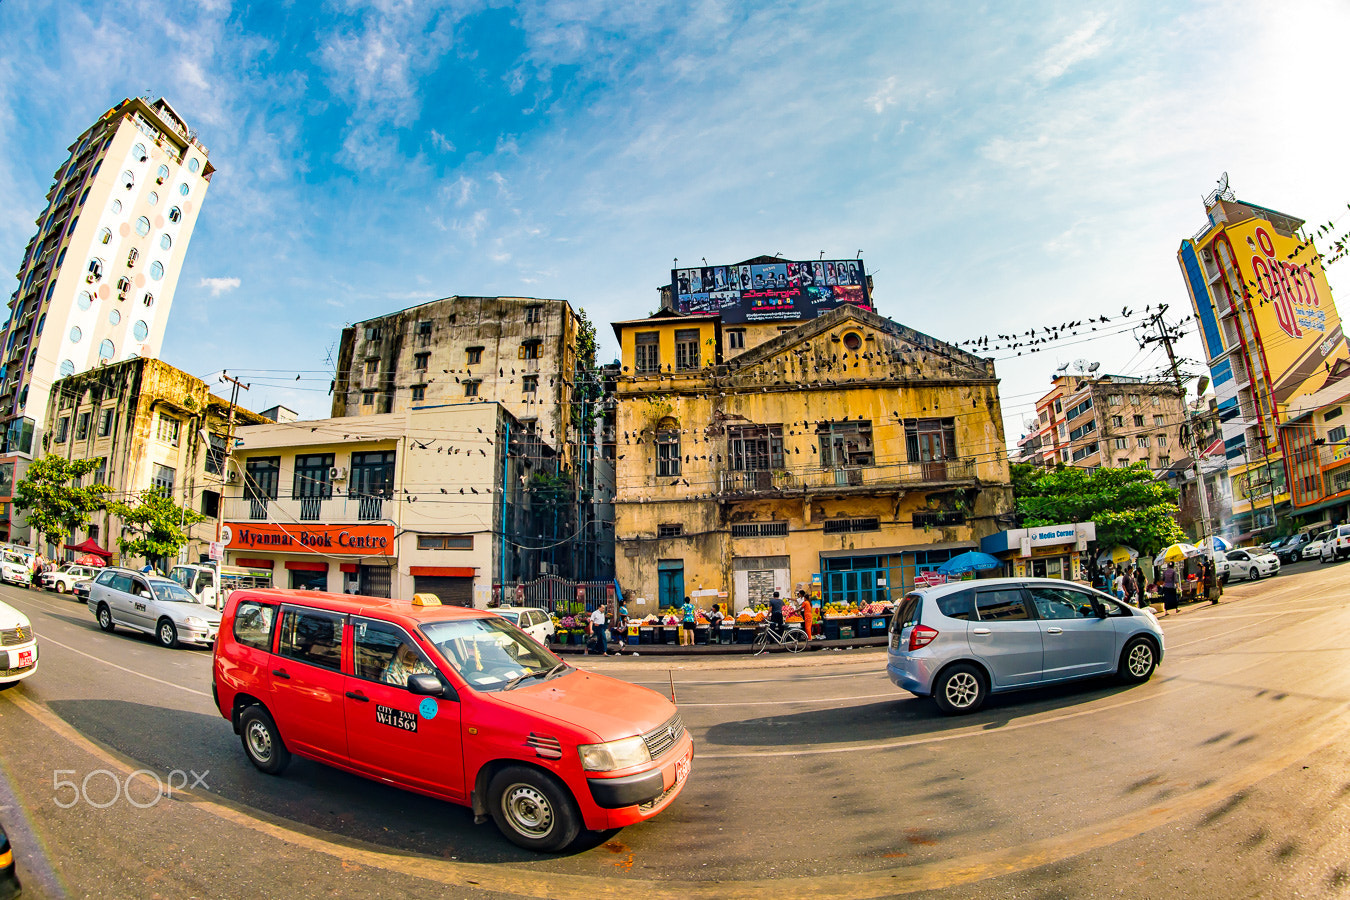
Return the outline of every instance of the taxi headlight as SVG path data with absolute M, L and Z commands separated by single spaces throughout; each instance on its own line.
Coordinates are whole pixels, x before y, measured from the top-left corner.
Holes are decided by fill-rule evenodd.
M 207 624 L 205 620 L 199 617 L 190 616 L 185 618 L 185 623 L 188 627 L 201 630 L 206 630 Z
M 597 744 L 583 744 L 578 747 L 583 769 L 589 771 L 609 771 L 643 764 L 652 760 L 645 741 L 640 735 L 620 740 Z

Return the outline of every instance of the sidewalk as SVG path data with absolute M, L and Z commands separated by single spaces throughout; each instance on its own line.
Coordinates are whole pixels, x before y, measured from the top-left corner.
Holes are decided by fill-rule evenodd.
M 643 657 L 649 656 L 658 657 L 680 656 L 705 657 L 753 655 L 754 648 L 753 644 L 728 643 L 724 644 L 681 645 L 677 644 L 648 644 L 628 645 L 620 655 Z M 813 640 L 803 648 L 803 653 L 821 650 L 884 647 L 888 644 L 888 636 L 877 636 L 838 640 Z M 582 645 L 559 645 L 549 644 L 549 649 L 559 656 L 566 655 L 584 656 Z M 771 645 L 766 653 L 788 653 L 782 646 Z M 612 641 L 608 644 L 611 654 L 616 653 L 618 645 Z M 597 658 L 599 654 L 588 654 Z

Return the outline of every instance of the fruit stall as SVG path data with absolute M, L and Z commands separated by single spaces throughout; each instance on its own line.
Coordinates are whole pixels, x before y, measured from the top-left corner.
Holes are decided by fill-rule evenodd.
M 893 605 L 888 603 L 827 603 L 822 607 L 816 604 L 814 637 L 830 640 L 849 640 L 858 638 L 883 636 L 888 628 Z M 714 628 L 705 610 L 697 609 L 694 639 L 696 645 L 717 644 L 751 644 L 758 629 L 770 621 L 768 604 L 760 603 L 723 619 L 720 628 Z M 626 641 L 630 645 L 659 644 L 678 644 L 683 618 L 680 608 L 670 607 L 644 617 L 630 617 Z M 586 641 L 584 612 L 569 611 L 553 614 L 557 643 L 564 645 L 583 645 Z M 801 627 L 804 623 L 801 607 L 794 602 L 784 601 L 784 622 Z

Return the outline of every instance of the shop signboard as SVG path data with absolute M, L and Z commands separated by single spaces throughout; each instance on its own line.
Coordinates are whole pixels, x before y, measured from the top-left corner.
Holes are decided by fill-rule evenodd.
M 914 585 L 916 588 L 921 587 L 930 587 L 947 583 L 947 575 L 936 572 L 919 572 L 914 579 Z
M 1223 276 L 1215 291 L 1227 291 L 1229 298 L 1247 296 L 1245 305 L 1265 369 L 1264 378 L 1277 405 L 1320 388 L 1324 379 L 1313 377 L 1348 355 L 1345 337 L 1326 276 L 1314 247 L 1292 236 L 1281 235 L 1265 220 L 1253 219 L 1229 226 L 1214 239 L 1213 248 Z
M 846 302 L 872 310 L 863 261 L 855 260 L 781 261 L 766 263 L 674 269 L 670 273 L 675 307 L 681 314 L 720 315 L 724 323 L 811 319 Z
M 228 533 L 223 528 L 221 536 L 228 550 L 276 551 L 281 553 L 300 554 L 366 556 L 395 556 L 394 527 L 389 525 L 324 525 L 260 523 L 230 523 Z

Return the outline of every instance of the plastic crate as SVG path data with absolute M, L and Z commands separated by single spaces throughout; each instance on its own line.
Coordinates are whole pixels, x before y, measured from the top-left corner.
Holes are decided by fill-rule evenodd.
M 858 636 L 856 626 L 852 624 L 839 626 L 839 640 L 846 640 L 853 639 Z
M 752 644 L 757 630 L 755 627 L 749 627 L 737 626 L 736 631 L 736 644 Z

